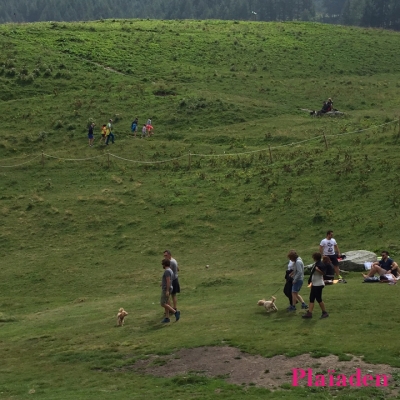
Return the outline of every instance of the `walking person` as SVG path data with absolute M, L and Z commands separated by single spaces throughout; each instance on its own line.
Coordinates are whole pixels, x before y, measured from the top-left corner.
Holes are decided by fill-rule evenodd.
M 325 309 L 325 305 L 322 299 L 322 291 L 325 285 L 324 280 L 324 276 L 326 273 L 326 265 L 321 260 L 322 257 L 320 253 L 316 252 L 312 256 L 315 263 L 311 271 L 311 274 L 309 278 L 309 283 L 311 283 L 311 288 L 309 300 L 310 302 L 308 311 L 301 317 L 307 319 L 311 319 L 313 315 L 314 303 L 316 299 L 322 311 L 321 318 L 327 318 L 329 315 Z
M 146 124 L 144 124 L 142 128 L 142 134 L 141 138 L 142 138 L 146 137 L 147 131 Z
M 293 278 L 289 275 L 292 273 L 293 269 L 292 270 L 294 262 L 290 260 L 289 261 L 285 275 L 285 280 L 286 282 L 283 291 L 285 295 L 288 298 L 289 302 L 289 307 L 286 309 L 289 310 L 291 306 L 296 304 L 292 304 L 292 294 Z M 302 303 L 301 308 L 303 309 L 307 309 L 308 307 L 301 296 L 298 293 L 298 297 Z
M 303 303 L 302 298 L 298 296 L 303 284 L 304 276 L 304 264 L 301 258 L 300 258 L 295 250 L 290 250 L 288 254 L 289 260 L 293 262 L 292 271 L 289 276 L 293 278 L 292 289 L 292 304 L 287 311 L 293 312 L 297 311 L 296 310 L 296 303 L 300 301 Z
M 322 256 L 328 256 L 332 263 L 334 267 L 335 273 L 340 281 L 342 277 L 340 274 L 339 264 L 338 257 L 340 253 L 336 240 L 333 237 L 333 231 L 328 229 L 326 237 L 320 242 L 319 251 Z
M 160 302 L 161 306 L 165 309 L 165 318 L 160 322 L 165 323 L 169 323 L 170 321 L 169 315 L 171 313 L 175 315 L 175 319 L 177 322 L 180 318 L 180 311 L 173 309 L 169 304 L 169 297 L 172 290 L 172 284 L 173 272 L 170 268 L 170 260 L 162 259 L 162 264 L 164 271 L 161 284 L 162 289 Z
M 101 134 L 100 143 L 102 143 L 103 141 L 104 145 L 106 140 L 107 134 L 107 128 L 106 124 L 103 124 L 101 130 Z
M 115 141 L 115 137 L 112 131 L 113 130 L 113 126 L 112 124 L 113 120 L 111 119 L 110 119 L 108 124 L 107 125 L 107 132 L 106 136 L 107 136 L 105 145 L 106 144 L 107 146 L 108 144 L 111 136 L 111 138 L 113 145 Z
M 96 123 L 92 122 L 89 127 L 88 134 L 89 146 L 91 147 L 93 146 L 94 138 L 94 128 L 95 124 Z
M 177 293 L 180 293 L 180 286 L 178 277 L 178 273 L 179 269 L 177 261 L 173 258 L 170 251 L 169 250 L 165 250 L 163 256 L 164 254 L 164 259 L 166 259 L 170 261 L 170 269 L 173 271 L 174 275 L 172 279 L 172 288 L 171 295 L 173 303 L 173 307 L 176 312 L 177 310 Z
M 133 132 L 135 138 L 136 138 L 136 134 L 138 126 L 138 119 L 137 116 L 133 122 L 132 121 L 131 128 L 131 132 Z

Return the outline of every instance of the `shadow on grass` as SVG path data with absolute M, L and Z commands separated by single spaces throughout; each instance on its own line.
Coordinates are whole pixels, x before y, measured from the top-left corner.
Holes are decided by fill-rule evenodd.
M 148 320 L 146 322 L 146 326 L 149 331 L 157 331 L 166 327 L 170 326 L 170 325 L 175 323 L 175 322 L 174 318 L 172 318 L 170 323 L 163 323 L 161 322 L 163 318 L 163 317 L 158 318 L 160 319 L 156 319 Z

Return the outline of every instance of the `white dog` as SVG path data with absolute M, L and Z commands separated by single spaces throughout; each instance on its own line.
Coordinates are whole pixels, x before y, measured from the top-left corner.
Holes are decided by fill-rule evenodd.
M 117 316 L 117 322 L 118 326 L 123 326 L 124 324 L 125 315 L 126 316 L 129 314 L 122 308 L 120 308 L 118 313 Z
M 275 312 L 279 310 L 275 304 L 275 301 L 276 299 L 273 295 L 270 300 L 267 301 L 263 299 L 258 301 L 257 305 L 262 306 L 266 309 L 267 312 L 275 311 Z

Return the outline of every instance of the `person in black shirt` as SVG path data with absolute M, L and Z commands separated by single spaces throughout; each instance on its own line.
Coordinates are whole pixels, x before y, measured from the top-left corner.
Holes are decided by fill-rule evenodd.
M 334 272 L 334 267 L 329 257 L 327 256 L 323 256 L 322 259 L 322 261 L 325 267 L 325 272 L 323 276 L 323 278 L 325 282 L 325 284 L 332 283 L 333 283 L 335 271 Z

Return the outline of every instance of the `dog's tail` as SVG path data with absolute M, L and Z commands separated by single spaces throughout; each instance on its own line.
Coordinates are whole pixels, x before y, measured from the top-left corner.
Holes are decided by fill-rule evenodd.
M 276 299 L 276 297 L 272 296 L 271 299 L 272 302 L 274 303 Z

